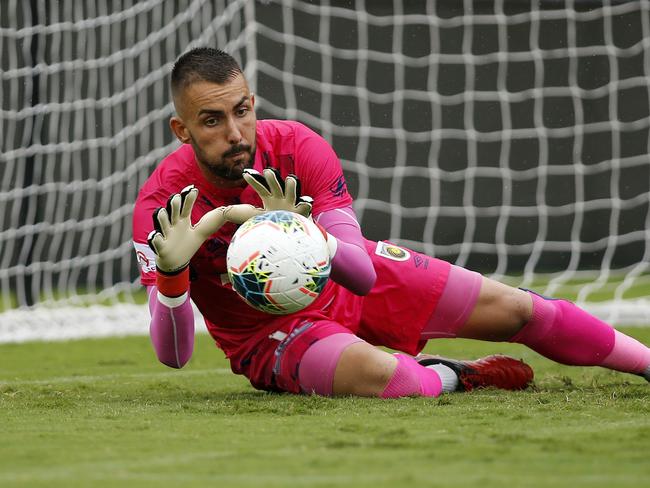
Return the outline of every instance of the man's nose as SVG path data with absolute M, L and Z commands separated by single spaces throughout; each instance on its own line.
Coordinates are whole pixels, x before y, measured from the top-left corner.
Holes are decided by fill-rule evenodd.
M 228 142 L 232 145 L 238 144 L 241 142 L 242 138 L 241 132 L 239 127 L 237 123 L 233 118 L 229 118 L 228 123 L 228 134 L 227 132 Z

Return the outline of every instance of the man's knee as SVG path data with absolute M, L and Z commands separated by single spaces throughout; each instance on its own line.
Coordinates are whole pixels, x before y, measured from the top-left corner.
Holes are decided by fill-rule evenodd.
M 302 355 L 298 369 L 298 378 L 301 391 L 309 394 L 314 393 L 325 396 L 330 396 L 334 393 L 333 386 L 336 371 L 341 357 L 349 347 L 359 344 L 366 344 L 363 340 L 351 333 L 336 333 L 320 339 L 310 345 Z
M 351 394 L 362 396 L 380 396 L 393 375 L 398 361 L 393 355 L 379 349 L 365 342 L 361 342 L 348 347 L 342 354 L 337 365 L 333 385 L 333 393 L 339 395 Z
M 396 361 L 393 355 L 380 350 L 351 334 L 336 334 L 320 340 L 310 347 L 304 354 L 299 366 L 299 378 L 302 391 L 308 393 L 314 393 L 327 396 L 338 395 L 379 396 L 389 381 L 395 369 Z
M 507 340 L 515 334 L 529 321 L 532 314 L 532 300 L 527 292 L 495 281 L 484 277 L 477 303 L 467 322 L 459 331 L 458 337 L 477 339 L 502 341 Z
M 532 300 L 527 292 L 520 289 L 511 287 L 503 284 L 502 292 L 497 298 L 497 302 L 496 307 L 504 312 L 510 319 L 511 326 L 519 328 L 522 327 L 530 320 L 532 313 Z

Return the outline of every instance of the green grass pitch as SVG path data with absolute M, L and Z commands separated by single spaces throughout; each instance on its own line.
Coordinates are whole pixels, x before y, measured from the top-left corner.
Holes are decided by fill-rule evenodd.
M 157 364 L 147 338 L 141 337 L 0 346 L 0 487 L 83 487 L 152 486 L 297 487 L 302 486 L 403 487 L 645 487 L 650 479 L 650 385 L 640 378 L 595 368 L 570 368 L 557 365 L 520 346 L 456 340 L 432 341 L 427 350 L 458 357 L 476 357 L 500 351 L 526 359 L 536 370 L 536 388 L 523 392 L 482 391 L 445 395 L 437 399 L 409 398 L 394 400 L 312 397 L 262 393 L 251 388 L 245 379 L 230 373 L 226 361 L 206 335 L 199 335 L 193 361 L 179 372 Z M 650 344 L 650 329 L 625 329 L 630 334 Z

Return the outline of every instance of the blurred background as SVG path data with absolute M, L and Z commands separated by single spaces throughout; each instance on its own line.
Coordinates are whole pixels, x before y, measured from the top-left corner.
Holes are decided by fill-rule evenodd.
M 387 239 L 517 285 L 577 301 L 615 325 L 650 324 L 649 240 L 650 170 L 650 1 L 387 1 L 300 1 L 118 0 L 102 2 L 87 0 L 2 0 L 0 8 L 0 342 L 145 332 L 148 324 L 131 237 L 131 211 L 139 188 L 159 161 L 178 145 L 167 126 L 173 111 L 167 86 L 174 59 L 193 46 L 211 46 L 226 50 L 240 61 L 256 95 L 258 118 L 287 118 L 302 121 L 330 141 L 341 159 L 365 235 L 372 239 Z

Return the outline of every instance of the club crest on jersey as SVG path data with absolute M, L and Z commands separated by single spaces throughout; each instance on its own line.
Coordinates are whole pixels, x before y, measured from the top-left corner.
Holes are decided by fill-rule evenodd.
M 375 253 L 380 256 L 382 256 L 395 261 L 407 261 L 410 257 L 410 252 L 407 250 L 389 243 L 383 242 L 378 242 Z

